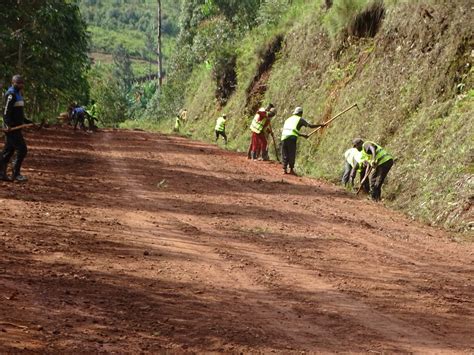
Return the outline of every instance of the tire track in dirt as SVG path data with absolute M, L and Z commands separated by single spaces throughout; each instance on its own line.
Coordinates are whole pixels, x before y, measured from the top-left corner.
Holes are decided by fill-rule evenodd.
M 281 352 L 469 352 L 474 350 L 471 335 L 474 331 L 473 292 L 474 255 L 472 244 L 455 242 L 447 233 L 410 221 L 400 214 L 350 196 L 340 189 L 316 180 L 280 176 L 280 168 L 273 164 L 248 162 L 243 156 L 184 138 L 138 132 L 108 131 L 89 136 L 62 130 L 49 130 L 33 136 L 30 183 L 0 190 L 0 198 L 14 207 L 2 215 L 0 229 L 0 320 L 27 326 L 26 330 L 0 325 L 0 349 L 11 352 L 23 349 L 40 352 L 143 352 L 174 351 Z M 15 292 L 17 296 L 10 300 L 1 299 Z

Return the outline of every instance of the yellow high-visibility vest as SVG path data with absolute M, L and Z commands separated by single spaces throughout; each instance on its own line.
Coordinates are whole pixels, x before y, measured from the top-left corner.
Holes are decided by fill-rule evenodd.
M 367 149 L 368 145 L 372 145 L 377 148 L 375 154 L 376 152 L 375 160 L 378 166 L 379 165 L 380 165 L 394 158 L 387 151 L 377 144 L 373 142 L 369 141 L 367 141 L 363 143 L 362 152 L 364 153 L 362 154 L 367 156 L 368 160 L 373 159 L 372 154 L 368 153 L 367 152 L 366 147 Z
M 218 132 L 224 132 L 225 130 L 226 119 L 222 116 L 218 118 L 216 123 L 215 130 Z
M 263 118 L 263 119 L 259 121 L 260 116 L 261 115 L 257 114 L 255 115 L 250 127 L 251 131 L 257 133 L 255 134 L 260 134 L 262 131 L 267 120 L 267 118 Z
M 292 136 L 300 137 L 299 136 L 299 134 L 298 125 L 301 119 L 301 117 L 296 115 L 293 115 L 286 120 L 283 127 L 281 139 L 282 141 Z

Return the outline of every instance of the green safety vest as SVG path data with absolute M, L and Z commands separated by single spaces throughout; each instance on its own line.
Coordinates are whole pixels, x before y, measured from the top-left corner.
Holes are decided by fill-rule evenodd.
M 283 127 L 281 139 L 282 141 L 292 136 L 299 137 L 299 134 L 298 125 L 301 119 L 301 117 L 296 115 L 293 115 L 286 120 Z
M 181 125 L 181 119 L 178 117 L 176 117 L 175 128 L 177 130 L 179 130 Z
M 89 109 L 86 110 L 86 111 L 90 116 L 95 117 L 97 112 L 97 108 L 96 104 L 92 104 L 94 105 L 91 105 Z
M 225 130 L 226 119 L 222 117 L 219 117 L 216 124 L 215 129 L 218 132 L 224 132 Z
M 377 144 L 373 142 L 369 141 L 365 141 L 362 148 L 363 155 L 367 158 L 373 158 L 371 153 L 367 153 L 366 147 L 367 149 L 368 145 L 372 145 L 376 147 L 376 153 L 375 160 L 378 166 L 388 161 L 393 159 L 393 158 L 387 151 Z
M 251 131 L 257 134 L 260 134 L 262 131 L 267 120 L 267 118 L 264 118 L 260 121 L 257 120 L 261 117 L 257 114 L 255 115 L 250 127 Z

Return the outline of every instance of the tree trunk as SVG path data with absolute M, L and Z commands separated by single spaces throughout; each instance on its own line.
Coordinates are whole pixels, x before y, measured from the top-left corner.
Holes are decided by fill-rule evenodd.
M 158 71 L 159 85 L 161 88 L 163 81 L 162 82 L 163 77 L 163 68 L 162 63 L 163 59 L 162 52 L 162 39 L 161 41 L 162 33 L 162 13 L 161 0 L 157 0 L 158 4 L 157 14 L 158 16 Z

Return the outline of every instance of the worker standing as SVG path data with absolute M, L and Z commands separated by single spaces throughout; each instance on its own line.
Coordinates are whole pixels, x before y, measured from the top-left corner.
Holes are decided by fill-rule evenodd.
M 268 123 L 267 116 L 267 112 L 265 108 L 261 106 L 258 110 L 252 121 L 250 128 L 251 132 L 252 130 L 251 152 L 250 156 L 252 160 L 257 160 L 257 159 L 261 152 L 267 150 L 267 143 L 266 138 L 264 133 L 264 129 Z
M 262 160 L 264 161 L 268 161 L 270 160 L 269 153 L 269 148 L 268 140 L 269 142 L 269 137 L 273 136 L 273 132 L 271 124 L 271 122 L 276 114 L 276 108 L 271 104 L 269 104 L 267 108 L 267 121 L 264 128 L 263 132 L 265 136 L 265 139 L 267 143 L 266 145 L 266 149 L 262 151 Z M 274 148 L 277 149 L 277 147 Z
M 310 124 L 302 117 L 303 113 L 303 109 L 300 107 L 296 107 L 291 117 L 286 120 L 283 127 L 281 139 L 282 141 L 282 160 L 284 173 L 288 174 L 287 167 L 291 168 L 289 174 L 296 175 L 294 168 L 296 158 L 297 142 L 298 137 L 308 138 L 308 135 L 300 133 L 300 129 L 303 127 L 317 128 L 326 126 L 323 124 Z
M 227 138 L 225 130 L 227 117 L 226 118 L 226 114 L 224 114 L 217 119 L 215 128 L 216 142 L 218 141 L 219 136 L 221 136 L 224 138 L 226 146 L 227 144 Z
M 181 131 L 180 130 L 182 125 L 182 123 L 180 115 L 177 115 L 175 121 L 175 123 L 173 131 L 177 133 Z
M 365 155 L 371 170 L 370 181 L 370 195 L 374 201 L 381 201 L 381 189 L 387 175 L 393 165 L 394 161 L 392 155 L 379 145 L 370 141 L 364 141 L 358 138 L 353 141 L 356 143 L 356 148 Z
M 21 175 L 21 166 L 27 154 L 27 146 L 22 133 L 21 129 L 8 132 L 9 129 L 25 124 L 33 123 L 25 117 L 24 110 L 24 100 L 22 95 L 22 91 L 24 87 L 24 81 L 20 75 L 15 75 L 12 79 L 12 85 L 7 91 L 4 96 L 4 100 L 5 104 L 3 114 L 3 128 L 7 130 L 5 133 L 5 145 L 0 157 L 0 180 L 5 181 L 11 181 L 7 175 L 7 167 L 13 155 L 16 151 L 16 157 L 13 162 L 13 169 L 12 180 L 19 182 L 26 182 L 28 177 Z

